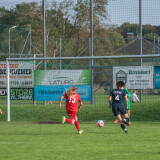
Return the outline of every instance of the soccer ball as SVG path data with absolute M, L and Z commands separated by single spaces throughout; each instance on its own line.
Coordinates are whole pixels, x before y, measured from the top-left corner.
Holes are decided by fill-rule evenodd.
M 104 124 L 103 120 L 98 120 L 97 123 L 98 128 L 99 127 L 103 127 L 104 125 Z
M 2 115 L 2 113 L 3 113 L 1 109 L 0 110 L 0 115 Z

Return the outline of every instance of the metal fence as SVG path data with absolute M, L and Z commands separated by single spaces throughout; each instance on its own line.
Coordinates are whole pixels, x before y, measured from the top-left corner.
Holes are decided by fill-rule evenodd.
M 107 120 L 113 120 L 112 112 L 108 107 L 108 99 L 110 91 L 115 87 L 115 82 L 121 79 L 126 82 L 126 86 L 131 93 L 137 89 L 140 102 L 135 103 L 131 103 L 131 113 L 132 121 L 158 121 L 160 118 L 154 116 L 155 112 L 158 111 L 160 89 L 155 85 L 156 80 L 155 76 L 156 72 L 155 66 L 160 66 L 159 55 L 147 55 L 140 57 L 139 55 L 130 57 L 128 56 L 94 57 L 90 58 L 88 57 L 76 58 L 72 57 L 56 58 L 50 58 L 23 59 L 25 60 L 19 59 L 18 63 L 14 59 L 10 59 L 9 64 L 13 64 L 11 62 L 22 64 L 21 67 L 27 66 L 28 67 L 33 65 L 37 66 L 34 71 L 34 83 L 30 83 L 33 87 L 28 87 L 29 83 L 17 83 L 24 79 L 19 77 L 19 71 L 15 71 L 23 68 L 17 68 L 11 74 L 16 82 L 16 87 L 11 85 L 12 78 L 10 78 L 10 84 L 8 90 L 12 90 L 11 95 L 8 93 L 8 104 L 10 104 L 10 108 L 11 120 L 16 121 L 59 121 L 60 117 L 65 114 L 65 103 L 63 103 L 63 109 L 59 110 L 58 105 L 60 96 L 64 93 L 66 88 L 71 87 L 71 85 L 77 85 L 81 96 L 84 101 L 84 107 L 79 113 L 81 120 L 86 121 L 102 119 Z M 34 98 L 30 99 L 22 99 L 26 96 L 19 100 L 17 99 L 19 91 L 25 89 L 34 87 Z M 80 83 L 74 83 L 68 84 L 68 80 L 71 80 L 77 77 L 81 77 Z M 84 74 L 82 78 L 77 72 L 87 70 L 89 75 Z M 44 105 L 42 101 L 48 101 L 52 99 L 53 105 Z M 66 85 L 61 82 L 64 77 L 68 79 Z M 82 79 L 88 82 L 86 86 L 82 85 L 81 81 Z M 63 66 L 58 66 L 59 60 L 61 59 Z M 93 66 L 90 65 L 91 58 L 93 61 Z M 143 64 L 141 67 L 141 57 L 143 60 Z M 38 95 L 42 92 L 43 90 L 43 95 Z M 39 101 L 35 98 L 39 96 Z M 45 65 L 46 70 L 43 70 L 44 66 Z M 40 71 L 39 73 L 35 73 L 35 71 Z M 44 61 L 45 59 L 45 63 L 40 63 Z M 14 87 L 18 90 L 15 91 Z M 72 61 L 72 65 L 68 65 L 71 63 Z M 38 86 L 38 91 L 36 87 L 36 86 Z M 43 87 L 40 90 L 39 87 Z M 23 94 L 19 95 L 23 97 Z M 10 96 L 13 96 L 11 100 Z
M 157 0 L 152 1 L 148 0 L 143 1 L 141 0 L 109 0 L 104 3 L 97 1 L 87 0 L 82 3 L 79 1 L 59 1 L 55 0 L 53 1 L 37 0 L 35 3 L 29 2 L 19 4 L 16 1 L 11 3 L 9 1 L 5 2 L 0 2 L 0 6 L 5 7 L 5 11 L 2 10 L 0 20 L 0 35 L 1 39 L 0 44 L 0 55 L 3 60 L 8 57 L 30 57 L 39 54 L 44 54 L 43 46 L 44 39 L 46 48 L 45 53 L 46 57 L 88 56 L 93 54 L 93 56 L 100 56 L 126 54 L 128 55 L 133 54 L 159 54 L 159 36 L 160 31 L 159 12 L 158 6 L 160 6 L 160 2 Z M 44 24 L 43 9 L 45 9 L 45 25 Z M 43 35 L 44 30 L 43 26 L 45 26 L 45 36 Z M 31 9 L 27 13 L 27 7 Z M 79 16 L 83 13 L 84 16 Z M 91 17 L 92 13 L 94 17 Z
M 37 70 L 43 69 L 50 70 L 74 70 L 78 69 L 80 70 L 87 69 L 91 70 L 92 90 L 93 95 L 92 100 L 93 106 L 89 102 L 85 104 L 89 108 L 84 108 L 82 120 L 94 120 L 101 117 L 107 120 L 111 119 L 111 115 L 109 110 L 106 110 L 107 101 L 105 101 L 113 85 L 112 72 L 114 66 L 154 66 L 159 66 L 159 59 L 160 13 L 159 8 L 160 4 L 159 0 L 149 1 L 151 0 L 110 0 L 106 1 L 90 0 L 78 1 L 55 0 L 51 1 L 39 0 L 32 2 L 25 0 L 26 3 L 18 3 L 11 1 L 0 2 L 0 57 L 3 62 L 6 58 L 31 57 L 52 57 L 46 61 L 47 65 L 44 65 L 44 61 L 38 61 L 34 62 Z M 148 116 L 152 120 L 158 120 L 153 118 L 152 118 L 156 110 L 156 107 L 159 102 L 157 96 L 159 93 L 159 89 L 151 89 L 138 90 L 138 93 L 141 97 L 146 94 L 153 95 L 142 99 L 144 103 L 143 104 L 136 104 L 137 108 L 133 108 L 133 120 L 146 120 Z M 23 107 L 12 107 L 13 114 L 12 115 L 15 120 L 17 115 L 19 120 L 27 120 L 25 114 L 30 114 L 31 110 L 24 112 L 27 108 L 22 106 L 25 103 L 32 104 L 32 101 L 12 101 L 15 106 L 18 104 Z M 32 116 L 31 120 L 37 120 L 37 117 L 43 110 L 42 104 L 40 111 L 37 107 L 32 106 L 32 110 L 38 115 L 31 114 Z M 89 56 L 109 56 L 109 58 L 103 58 L 105 57 L 89 60 Z M 59 115 L 48 119 L 47 116 L 40 120 L 58 120 Z M 67 57 L 84 57 L 84 59 L 79 60 L 73 59 L 71 60 Z M 140 112 L 144 109 L 148 110 L 143 113 L 147 116 L 141 116 Z M 1 97 L 1 103 L 6 104 L 6 99 Z M 67 59 L 51 59 L 54 57 L 64 57 Z M 150 105 L 155 105 L 154 109 L 150 111 Z M 115 59 L 111 56 L 120 56 L 119 58 Z M 46 115 L 50 113 L 48 109 L 46 109 Z M 144 57 L 142 55 L 151 55 L 153 56 Z M 140 57 L 133 57 L 137 55 L 141 55 Z M 149 116 L 149 112 L 153 113 Z M 155 101 L 150 100 L 155 98 Z

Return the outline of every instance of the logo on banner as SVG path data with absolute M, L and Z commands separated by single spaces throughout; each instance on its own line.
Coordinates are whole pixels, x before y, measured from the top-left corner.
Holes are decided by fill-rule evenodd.
M 125 84 L 127 81 L 127 73 L 126 73 L 122 70 L 121 70 L 117 73 L 116 74 L 116 82 L 119 81 L 123 81 Z
M 52 80 L 49 80 L 49 85 L 73 85 L 75 83 L 73 79 L 66 77 L 55 77 L 57 78 L 53 78 Z

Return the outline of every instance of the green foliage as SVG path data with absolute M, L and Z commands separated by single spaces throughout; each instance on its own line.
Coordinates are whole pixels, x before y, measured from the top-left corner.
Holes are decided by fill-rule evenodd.
M 158 42 L 158 40 L 159 36 L 155 33 L 147 33 L 149 34 L 145 34 L 144 37 L 147 39 L 152 41 L 153 42 L 154 42 L 154 38 L 155 36 L 155 41 Z
M 110 37 L 112 37 L 111 40 L 112 45 L 114 46 L 114 50 L 115 50 L 125 45 L 126 44 L 124 39 L 122 35 L 117 31 L 111 31 L 110 33 Z
M 126 37 L 127 39 L 127 34 L 128 32 L 132 32 L 135 36 L 139 35 L 139 25 L 137 24 L 131 24 L 128 22 L 126 22 L 122 24 L 119 28 L 121 32 L 121 33 L 125 39 Z
M 128 22 L 126 22 L 122 24 L 119 28 L 121 30 L 121 34 L 122 34 L 124 38 L 127 38 L 127 33 L 130 32 L 131 32 L 135 35 L 133 36 L 138 36 L 139 34 L 139 24 L 132 24 Z M 146 35 L 153 35 L 151 34 L 155 35 L 153 34 L 158 35 L 160 35 L 160 26 L 154 26 L 147 24 L 145 25 L 143 25 L 142 28 L 142 36 L 146 37 Z
M 142 26 L 143 32 L 143 36 L 144 36 L 151 33 L 157 33 L 156 29 L 158 28 L 156 26 L 148 25 L 144 25 Z M 159 34 L 159 33 L 158 32 L 158 34 Z
M 49 7 L 46 10 L 46 57 L 59 57 L 60 53 L 60 43 L 62 56 L 88 56 L 89 54 L 90 23 L 90 0 L 78 0 L 76 4 L 73 0 L 65 0 L 58 2 L 57 0 L 53 0 Z M 29 25 L 31 25 L 32 41 L 32 50 L 33 54 L 37 54 L 42 53 L 43 49 L 43 24 L 42 7 L 39 3 L 35 2 L 25 3 L 17 4 L 15 8 L 8 10 L 4 8 L 0 8 L 0 24 L 2 24 L 6 27 L 0 27 L 0 35 L 1 39 L 0 44 L 0 53 L 8 53 L 8 29 L 13 26 L 18 26 L 13 30 L 11 32 L 11 49 L 13 53 L 17 53 L 22 52 L 23 47 L 29 31 Z M 139 24 L 132 24 L 128 22 L 123 23 L 120 27 L 110 25 L 106 26 L 108 19 L 108 13 L 107 9 L 108 1 L 106 0 L 93 0 L 93 20 L 94 42 L 94 56 L 112 55 L 117 49 L 126 44 L 127 43 L 123 40 L 127 38 L 127 32 L 133 32 L 134 36 L 137 36 L 139 33 Z M 143 36 L 151 36 L 151 33 L 159 35 L 160 33 L 160 26 L 143 25 Z M 29 53 L 29 45 L 27 42 L 27 46 L 24 51 L 25 55 Z M 63 65 L 70 65 L 67 61 Z M 103 61 L 101 65 L 106 65 Z M 60 42 L 60 37 L 62 41 Z
M 81 0 L 74 4 L 72 0 L 66 1 L 65 0 L 58 3 L 56 0 L 52 1 L 52 7 L 48 7 L 46 10 L 46 56 L 53 57 L 59 56 L 60 44 L 60 38 L 62 39 L 61 48 L 63 55 L 61 56 L 78 56 L 79 54 L 88 55 L 89 49 L 86 45 L 89 46 L 89 41 L 90 33 L 88 29 L 90 25 L 90 0 Z M 32 3 L 27 3 L 17 4 L 16 7 L 8 11 L 7 9 L 1 8 L 1 12 L 0 23 L 8 25 L 8 29 L 9 28 L 14 25 L 16 26 L 28 26 L 30 23 L 32 30 L 32 43 L 39 51 L 43 51 L 42 44 L 43 37 L 42 22 L 43 18 L 42 13 L 42 6 L 35 2 L 30 2 Z M 93 8 L 94 14 L 93 12 L 94 27 L 95 29 L 101 26 L 101 19 L 106 18 L 107 14 L 106 6 L 109 2 L 105 0 L 95 0 L 93 2 L 94 10 Z M 18 44 L 14 45 L 15 49 L 11 48 L 13 53 L 17 52 L 21 49 L 22 51 L 22 46 Z M 25 43 L 19 38 L 15 36 L 15 41 L 22 43 Z M 34 47 L 32 51 L 35 55 L 39 53 Z M 18 27 L 16 28 L 17 34 L 22 35 L 18 31 Z M 95 37 L 99 34 L 97 31 L 97 35 L 95 33 Z M 3 43 L 3 41 L 1 46 L 5 46 Z M 8 43 L 6 40 L 6 44 Z M 107 42 L 110 43 L 110 41 Z M 113 45 L 112 44 L 107 45 Z

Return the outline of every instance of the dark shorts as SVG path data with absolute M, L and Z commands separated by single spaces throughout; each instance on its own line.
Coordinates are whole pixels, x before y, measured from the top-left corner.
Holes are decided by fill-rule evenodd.
M 115 116 L 119 115 L 121 113 L 123 115 L 127 113 L 125 108 L 123 104 L 124 103 L 112 103 L 112 111 Z

